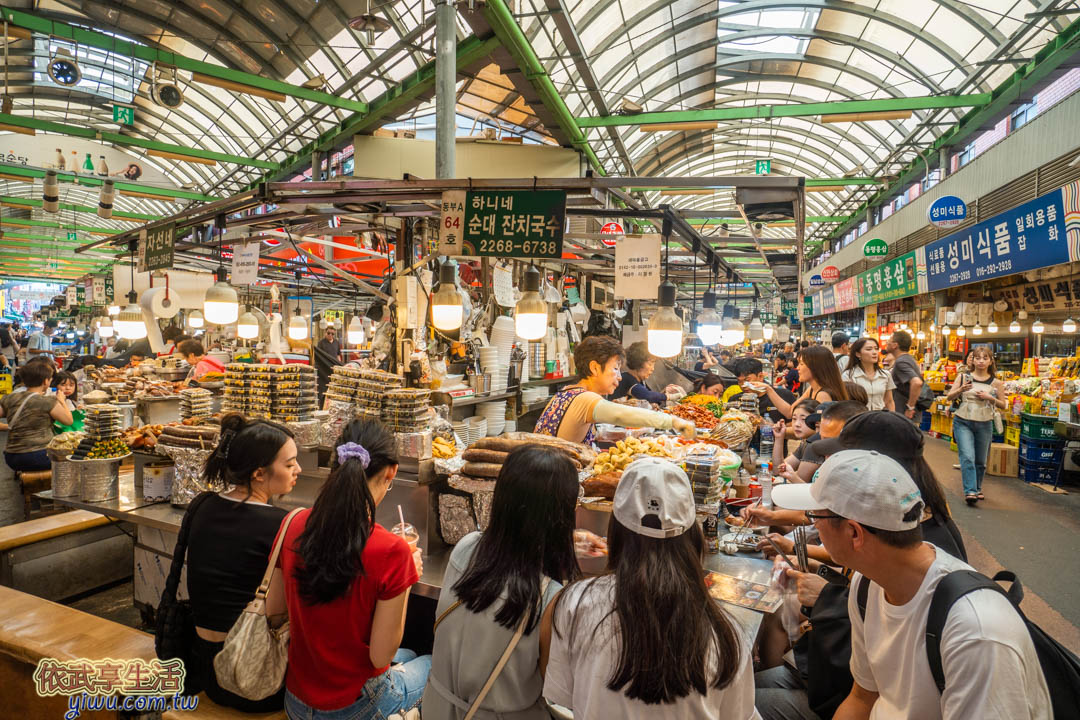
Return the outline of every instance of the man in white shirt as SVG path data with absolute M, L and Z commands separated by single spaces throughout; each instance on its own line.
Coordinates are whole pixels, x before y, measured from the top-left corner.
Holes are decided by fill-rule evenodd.
M 918 489 L 906 471 L 892 459 L 871 451 L 848 450 L 835 453 L 822 465 L 814 484 L 777 486 L 772 493 L 775 506 L 805 511 L 834 561 L 858 571 L 852 579 L 848 607 L 852 628 L 851 671 L 855 681 L 850 694 L 835 713 L 834 720 L 897 720 L 907 718 L 922 720 L 1052 720 L 1049 692 L 1027 627 L 1005 596 L 990 589 L 975 590 L 959 599 L 950 611 L 939 643 L 946 688 L 939 694 L 928 663 L 925 636 L 929 608 L 936 586 L 948 572 L 972 569 L 967 564 L 922 541 L 919 523 L 924 505 Z M 859 610 L 856 591 L 863 575 L 870 580 L 864 618 Z
M 847 368 L 850 361 L 850 338 L 848 334 L 841 331 L 833 333 L 831 341 L 833 355 L 837 362 L 838 368 L 842 374 Z
M 43 329 L 29 337 L 27 345 L 28 352 L 31 357 L 42 355 L 52 355 L 51 335 L 55 332 L 58 324 L 55 319 L 50 319 L 45 321 Z

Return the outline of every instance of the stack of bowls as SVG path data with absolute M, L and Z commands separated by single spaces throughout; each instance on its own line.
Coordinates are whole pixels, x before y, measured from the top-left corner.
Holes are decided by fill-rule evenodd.
M 486 421 L 488 436 L 496 436 L 500 434 L 504 431 L 506 423 L 505 417 L 507 404 L 506 401 L 495 401 L 497 402 L 482 403 L 477 406 L 477 415 L 484 418 Z
M 460 421 L 456 421 L 450 422 L 453 428 L 458 440 L 466 446 L 470 443 L 468 431 L 468 420 L 462 420 Z
M 488 422 L 486 418 L 481 416 L 473 416 L 468 419 L 468 433 L 470 445 L 476 442 L 481 438 L 487 436 L 488 428 Z

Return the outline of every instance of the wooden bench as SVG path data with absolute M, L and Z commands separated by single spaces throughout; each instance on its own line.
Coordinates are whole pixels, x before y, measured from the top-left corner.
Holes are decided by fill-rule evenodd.
M 19 471 L 15 473 L 15 477 L 20 486 L 24 502 L 24 518 L 30 520 L 55 514 L 65 512 L 67 509 L 50 501 L 38 500 L 38 510 L 34 510 L 35 494 L 52 489 L 52 470 L 43 471 Z
M 55 720 L 63 717 L 69 706 L 65 696 L 41 697 L 36 692 L 33 676 L 39 660 L 49 657 L 62 662 L 85 658 L 123 660 L 138 659 L 149 660 L 155 657 L 153 635 L 9 588 L 0 587 L 0 607 L 5 609 L 0 615 L 0 682 L 4 704 L 2 716 L 24 720 Z M 197 709 L 190 711 L 167 711 L 162 716 L 167 720 L 284 720 L 284 711 L 260 714 L 249 714 L 218 706 L 200 693 Z M 116 713 L 84 712 L 80 718 L 116 718 Z
M 132 540 L 103 515 L 83 510 L 76 510 L 0 527 L 0 584 L 44 598 L 56 600 L 72 596 L 130 576 L 131 572 Z

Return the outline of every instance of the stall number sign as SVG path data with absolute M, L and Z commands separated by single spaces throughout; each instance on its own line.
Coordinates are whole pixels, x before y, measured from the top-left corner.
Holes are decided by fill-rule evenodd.
M 140 231 L 139 248 L 139 263 L 138 272 L 144 272 L 172 268 L 174 259 L 175 223 L 168 223 L 167 225 L 150 230 L 144 230 Z
M 614 293 L 617 298 L 650 300 L 656 298 L 660 281 L 661 235 L 651 234 L 639 236 L 627 236 L 620 241 L 615 250 L 615 284 Z
M 466 191 L 455 191 L 444 191 L 441 200 L 438 253 L 442 255 L 451 256 L 461 255 L 461 244 L 465 215 Z
M 961 198 L 954 196 L 942 196 L 934 201 L 927 210 L 928 221 L 935 227 L 944 228 L 955 227 L 967 219 L 967 206 Z
M 75 307 L 78 303 L 78 291 L 76 285 L 71 285 L 66 288 L 66 303 L 68 307 Z
M 440 227 L 440 250 L 444 246 L 442 233 L 452 234 L 460 244 L 459 255 L 531 258 L 561 258 L 567 193 L 559 191 L 466 191 L 462 202 L 454 193 L 444 193 Z
M 92 304 L 96 306 L 102 306 L 106 305 L 106 278 L 103 276 L 94 276 L 92 279 Z

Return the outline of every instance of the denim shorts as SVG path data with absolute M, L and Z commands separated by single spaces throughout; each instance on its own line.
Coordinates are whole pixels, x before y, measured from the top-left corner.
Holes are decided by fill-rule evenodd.
M 384 720 L 394 713 L 403 713 L 418 704 L 423 694 L 431 665 L 431 655 L 418 657 L 411 651 L 400 649 L 394 659 L 396 664 L 383 674 L 370 678 L 364 685 L 361 695 L 353 704 L 337 710 L 321 710 L 310 707 L 290 692 L 285 694 L 285 708 L 289 720 Z

